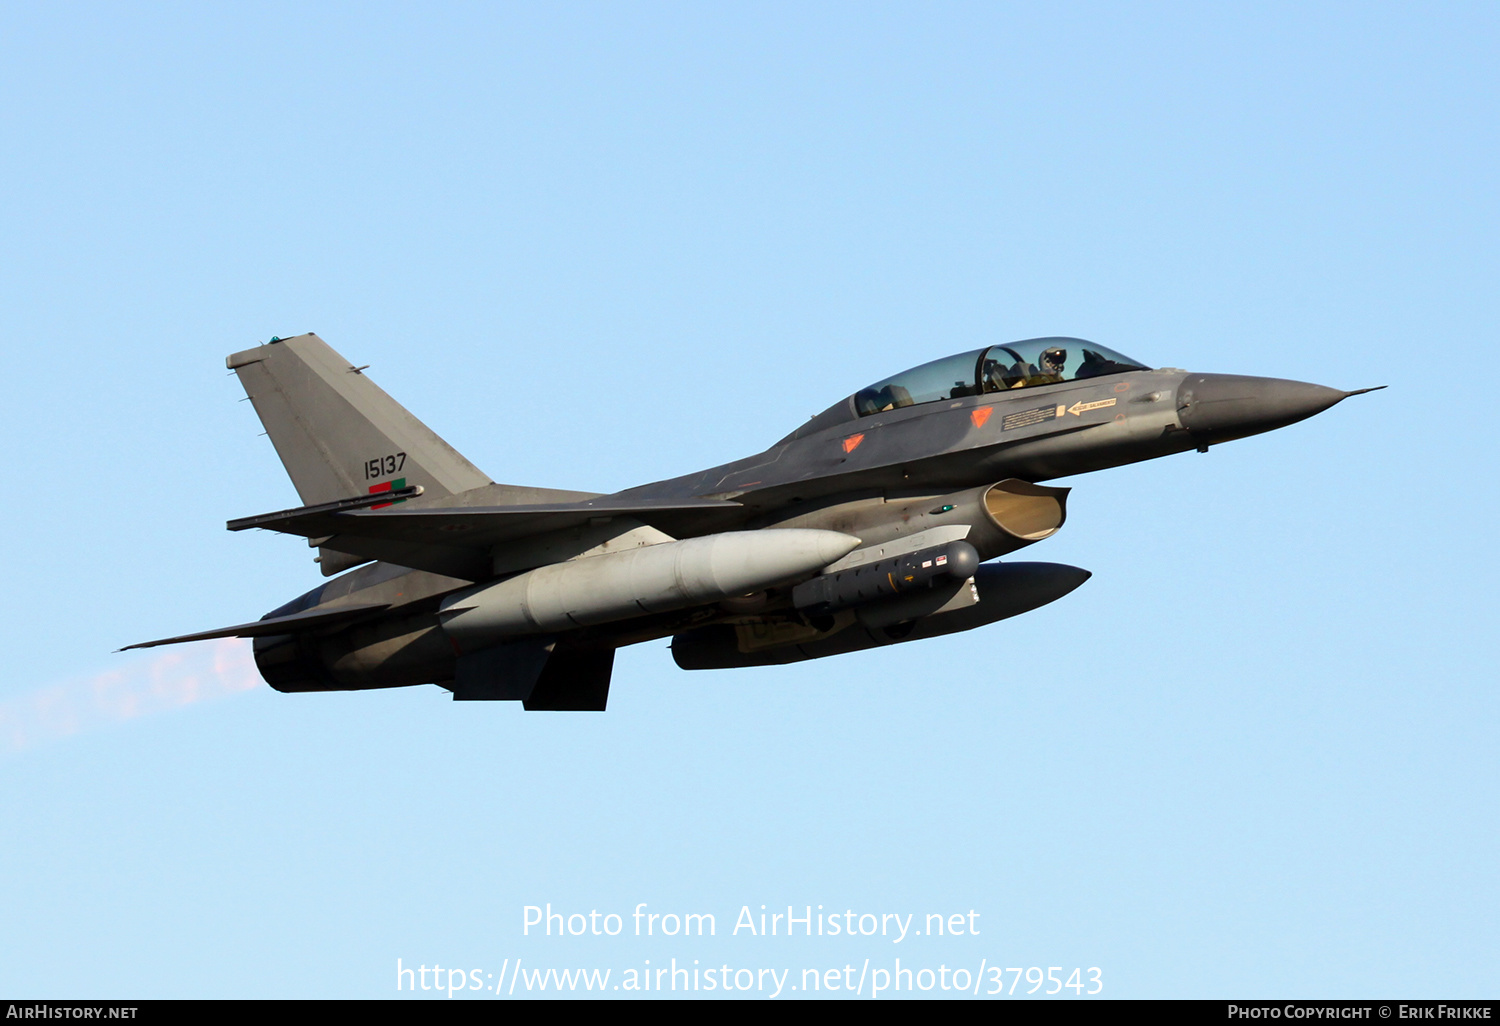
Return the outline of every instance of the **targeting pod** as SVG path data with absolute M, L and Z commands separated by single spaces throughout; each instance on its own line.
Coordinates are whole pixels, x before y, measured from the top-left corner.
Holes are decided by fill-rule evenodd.
M 819 576 L 796 587 L 793 592 L 793 606 L 812 615 L 821 615 L 912 591 L 931 588 L 934 584 L 965 580 L 973 575 L 981 563 L 977 550 L 965 540 L 949 543 Z

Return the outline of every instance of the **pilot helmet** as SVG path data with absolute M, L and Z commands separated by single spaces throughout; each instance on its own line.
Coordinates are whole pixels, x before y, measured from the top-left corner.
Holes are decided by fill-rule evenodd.
M 1064 367 L 1067 357 L 1067 353 L 1065 349 L 1057 347 L 1052 347 L 1043 351 L 1040 357 L 1040 366 L 1043 373 L 1062 376 Z

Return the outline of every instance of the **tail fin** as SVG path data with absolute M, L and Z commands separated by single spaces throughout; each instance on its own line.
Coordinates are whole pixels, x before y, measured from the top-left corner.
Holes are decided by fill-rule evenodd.
M 427 496 L 442 497 L 490 484 L 490 479 L 317 336 L 310 333 L 288 339 L 272 339 L 271 343 L 228 356 L 227 366 L 237 374 L 305 506 L 419 484 Z

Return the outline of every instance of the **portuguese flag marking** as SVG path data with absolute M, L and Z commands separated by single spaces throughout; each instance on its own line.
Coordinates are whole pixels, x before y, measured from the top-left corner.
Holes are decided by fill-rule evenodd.
M 402 478 L 369 487 L 370 494 L 402 489 L 406 487 L 406 478 Z M 383 509 L 406 501 L 403 497 L 392 502 L 377 504 L 369 507 L 373 510 Z

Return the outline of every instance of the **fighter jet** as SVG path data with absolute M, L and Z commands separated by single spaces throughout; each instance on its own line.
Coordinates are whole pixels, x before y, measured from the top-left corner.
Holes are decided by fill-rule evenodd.
M 254 622 L 128 646 L 134 648 L 226 637 L 252 638 L 256 664 L 269 686 L 286 693 L 437 684 L 460 700 L 512 700 L 531 710 L 605 710 L 616 648 L 670 636 L 675 663 L 688 670 L 786 664 L 980 628 L 1059 599 L 1089 579 L 1089 571 L 1061 564 L 998 560 L 1055 534 L 1064 524 L 1068 489 L 1038 483 L 1210 446 L 1294 424 L 1358 393 L 1296 381 L 1151 368 L 1094 342 L 1056 336 L 994 345 L 928 362 L 855 391 L 757 455 L 688 475 L 607 494 L 496 484 L 313 333 L 270 342 L 228 357 L 304 505 L 231 521 L 228 530 L 263 529 L 306 538 L 327 581 Z

